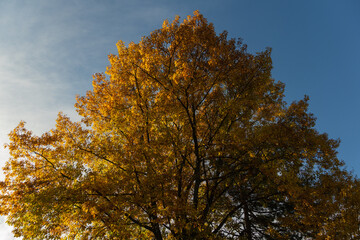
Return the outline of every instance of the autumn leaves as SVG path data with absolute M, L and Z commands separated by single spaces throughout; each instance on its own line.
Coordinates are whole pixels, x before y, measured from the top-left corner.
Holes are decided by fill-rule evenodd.
M 64 115 L 59 115 L 56 128 L 39 137 L 33 136 L 22 124 L 10 134 L 9 148 L 11 156 L 5 169 L 6 179 L 1 185 L 1 212 L 15 228 L 16 235 L 29 239 L 269 239 L 346 239 L 358 236 L 358 181 L 344 170 L 336 155 L 337 142 L 316 131 L 314 118 L 307 110 L 307 99 L 288 105 L 283 101 L 284 84 L 272 80 L 270 49 L 255 55 L 248 53 L 242 42 L 227 38 L 226 32 L 217 35 L 213 27 L 199 12 L 181 22 L 178 17 L 171 23 L 166 21 L 161 29 L 156 30 L 139 42 L 125 46 L 122 42 L 118 42 L 118 55 L 109 55 L 110 65 L 105 74 L 95 74 L 92 91 L 77 99 L 76 109 L 82 117 L 82 122 L 73 122 Z

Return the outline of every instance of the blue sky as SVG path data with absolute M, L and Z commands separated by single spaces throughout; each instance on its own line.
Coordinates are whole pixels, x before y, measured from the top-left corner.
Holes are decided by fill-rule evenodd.
M 310 110 L 318 118 L 316 127 L 321 132 L 327 132 L 331 138 L 340 138 L 342 142 L 339 151 L 339 157 L 345 161 L 350 171 L 360 174 L 360 107 L 360 1 L 305 0 L 301 1 L 271 0 L 194 0 L 190 1 L 160 0 L 107 0 L 103 1 L 87 0 L 70 0 L 66 1 L 46 0 L 5 0 L 0 2 L 0 146 L 7 142 L 7 134 L 22 120 L 27 121 L 27 127 L 39 134 L 54 126 L 57 112 L 62 111 L 77 120 L 73 106 L 76 94 L 82 95 L 91 88 L 92 73 L 103 72 L 108 64 L 107 55 L 116 52 L 116 44 L 118 40 L 138 42 L 143 36 L 160 27 L 165 19 L 171 20 L 177 15 L 183 18 L 198 9 L 209 21 L 214 23 L 217 32 L 228 31 L 230 37 L 243 38 L 250 52 L 263 51 L 267 46 L 273 49 L 273 78 L 286 84 L 285 94 L 287 103 L 301 99 L 305 94 L 310 96 Z M 0 221 L 0 239 L 12 239 L 9 229 L 4 223 Z M 0 147 L 0 165 L 2 166 L 8 157 L 8 152 Z

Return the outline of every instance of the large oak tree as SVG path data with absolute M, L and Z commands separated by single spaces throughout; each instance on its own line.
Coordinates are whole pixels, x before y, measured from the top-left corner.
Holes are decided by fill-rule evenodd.
M 23 122 L 11 132 L 8 146 L 11 156 L 5 167 L 6 180 L 1 183 L 0 213 L 6 216 L 16 235 L 28 239 L 265 239 L 346 239 L 359 238 L 359 184 L 357 179 L 343 169 L 343 163 L 336 157 L 339 141 L 331 139 L 315 130 L 315 118 L 308 110 L 308 97 L 288 105 L 283 100 L 284 85 L 272 79 L 270 49 L 256 54 L 248 53 L 244 44 L 240 40 L 228 39 L 226 31 L 217 35 L 213 27 L 200 13 L 196 12 L 180 23 L 178 17 L 171 23 L 165 21 L 162 28 L 153 32 L 138 43 L 118 43 L 118 55 L 109 55 L 110 65 L 104 74 L 95 74 L 92 91 L 77 99 L 76 108 L 82 118 L 81 122 L 73 122 L 63 114 L 59 114 L 56 127 L 40 136 L 36 136 L 26 129 Z

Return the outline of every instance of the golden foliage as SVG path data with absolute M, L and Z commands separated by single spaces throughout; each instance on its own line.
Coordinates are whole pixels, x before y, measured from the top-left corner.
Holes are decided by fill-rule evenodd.
M 171 23 L 165 21 L 162 28 L 153 32 L 138 43 L 132 43 L 126 46 L 121 41 L 117 44 L 118 54 L 109 56 L 110 65 L 105 74 L 94 74 L 93 91 L 77 98 L 76 109 L 82 117 L 82 122 L 73 122 L 63 114 L 59 114 L 55 128 L 41 136 L 34 136 L 22 123 L 10 133 L 10 142 L 7 146 L 12 154 L 5 167 L 6 180 L 1 183 L 1 214 L 8 216 L 8 223 L 14 227 L 15 235 L 28 239 L 266 239 L 349 239 L 358 237 L 359 190 L 358 181 L 341 168 L 343 163 L 336 158 L 337 141 L 317 132 L 313 115 L 307 112 L 308 98 L 288 105 L 283 100 L 283 84 L 272 79 L 270 49 L 255 55 L 248 53 L 241 41 L 227 38 L 227 33 L 216 34 L 214 28 L 198 11 L 181 22 L 178 17 Z

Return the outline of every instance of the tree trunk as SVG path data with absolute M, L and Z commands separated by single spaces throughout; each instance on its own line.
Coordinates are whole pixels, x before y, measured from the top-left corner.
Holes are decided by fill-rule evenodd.
M 154 236 L 156 240 L 163 240 L 160 228 L 158 223 L 153 223 L 152 225 Z
M 247 240 L 251 240 L 253 239 L 252 236 L 251 221 L 249 216 L 249 212 L 248 203 L 246 202 L 244 202 L 244 209 L 245 225 L 245 231 L 247 238 Z

